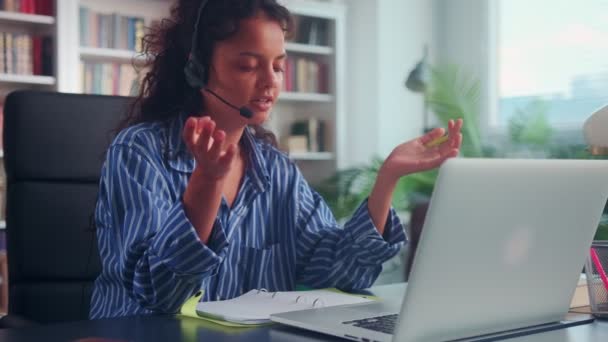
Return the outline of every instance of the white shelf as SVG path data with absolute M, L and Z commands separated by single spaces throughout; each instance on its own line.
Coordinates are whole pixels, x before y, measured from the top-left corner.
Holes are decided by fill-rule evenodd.
M 146 60 L 146 57 L 137 52 L 129 50 L 114 49 L 106 48 L 84 47 L 80 47 L 80 54 L 81 58 L 99 60 L 119 62 L 130 63 L 134 60 L 142 62 Z
M 326 160 L 332 160 L 334 157 L 333 153 L 329 152 L 304 152 L 300 153 L 289 153 L 289 157 L 292 159 L 297 160 L 317 160 L 321 161 Z
M 285 44 L 286 46 L 286 50 L 288 51 L 301 53 L 321 55 L 329 55 L 333 54 L 334 50 L 332 47 L 313 45 L 297 43 L 289 43 L 289 42 Z
M 312 93 L 290 92 L 282 92 L 279 97 L 279 101 L 295 101 L 318 102 L 333 102 L 333 96 L 329 94 Z
M 0 230 L 2 230 L 6 229 L 6 221 L 4 220 L 0 220 Z
M 51 16 L 32 14 L 28 14 L 15 12 L 5 11 L 0 11 L 0 22 L 6 22 L 27 23 L 31 24 L 52 25 L 55 23 L 55 17 Z
M 28 75 L 10 74 L 0 73 L 0 82 L 15 83 L 23 84 L 44 85 L 54 85 L 56 82 L 55 77 L 48 76 L 32 75 Z

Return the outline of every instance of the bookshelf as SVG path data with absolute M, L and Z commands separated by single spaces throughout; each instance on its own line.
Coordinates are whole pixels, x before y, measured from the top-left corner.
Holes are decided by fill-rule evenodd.
M 343 130 L 345 126 L 344 70 L 345 62 L 345 9 L 344 4 L 313 1 L 292 0 L 284 2 L 295 17 L 296 29 L 295 36 L 285 44 L 289 60 L 295 61 L 287 65 L 283 89 L 272 115 L 268 126 L 278 136 L 282 149 L 288 151 L 290 157 L 296 162 L 308 181 L 313 184 L 329 177 L 338 169 L 342 167 L 345 146 Z M 298 149 L 290 151 L 290 138 L 295 130 L 300 130 L 303 122 L 314 123 L 314 132 L 323 126 L 321 133 L 311 134 L 310 127 L 307 135 L 308 150 L 303 150 L 302 141 Z M 316 143 L 309 142 L 316 139 Z M 301 81 L 302 74 L 305 80 Z
M 33 89 L 54 90 L 58 89 L 52 62 L 54 58 L 53 40 L 56 35 L 56 19 L 52 0 L 13 0 L 0 2 L 0 123 L 3 119 L 3 109 L 5 96 L 12 91 L 19 89 Z M 4 171 L 4 155 L 1 142 L 0 144 L 0 232 L 6 228 L 4 209 L 6 183 Z
M 279 96 L 279 100 L 285 101 L 296 102 L 310 102 L 329 103 L 334 101 L 333 95 L 329 94 L 314 93 L 298 92 L 285 91 Z
M 331 46 L 322 46 L 306 44 L 289 42 L 286 45 L 286 50 L 290 52 L 323 55 L 329 55 L 333 54 L 334 50 Z
M 56 82 L 55 77 L 50 76 L 32 75 L 24 75 L 14 74 L 0 73 L 0 82 L 4 84 L 9 83 L 19 84 L 24 85 L 43 85 L 54 86 Z
M 14 23 L 23 25 L 27 24 L 30 25 L 34 24 L 39 25 L 52 25 L 55 23 L 55 19 L 53 16 L 47 15 L 34 14 L 22 13 L 0 10 L 0 23 Z
M 94 60 L 128 64 L 134 62 L 132 61 L 139 62 L 137 61 L 145 62 L 145 58 L 130 50 L 122 49 L 99 48 L 93 47 L 80 47 L 80 52 L 79 52 L 81 59 L 86 60 Z
M 132 87 L 142 75 L 137 73 L 133 65 L 146 61 L 137 51 L 141 51 L 141 39 L 146 27 L 150 26 L 156 20 L 160 20 L 168 15 L 171 2 L 167 0 L 160 1 L 124 0 L 64 0 L 69 2 L 60 13 L 70 14 L 77 18 L 63 31 L 70 35 L 69 42 L 65 41 L 66 59 L 59 56 L 60 64 L 64 62 L 79 66 L 78 70 L 73 70 L 65 75 L 63 80 L 59 81 L 59 90 L 68 92 L 89 93 L 112 95 L 133 95 L 137 89 Z
M 283 2 L 292 12 L 297 19 L 298 29 L 295 39 L 286 43 L 286 49 L 289 57 L 295 60 L 293 67 L 295 69 L 299 60 L 301 69 L 323 76 L 323 83 L 318 80 L 295 81 L 290 89 L 283 89 L 267 127 L 276 134 L 280 142 L 289 139 L 292 123 L 312 119 L 322 121 L 324 126 L 324 150 L 294 151 L 289 152 L 290 157 L 296 161 L 309 181 L 313 183 L 328 177 L 341 166 L 344 146 L 343 137 L 339 130 L 344 124 L 344 73 L 345 9 L 343 4 L 313 1 L 285 0 Z M 86 30 L 80 21 L 81 17 L 80 8 L 85 7 L 94 13 L 105 14 L 116 13 L 123 16 L 144 17 L 145 27 L 169 14 L 170 1 L 146 1 L 144 7 L 141 0 L 62 0 L 63 6 L 58 12 L 59 19 L 65 16 L 73 16 L 80 19 L 70 25 L 58 30 L 60 36 L 68 35 L 60 43 L 60 48 L 67 56 L 58 56 L 59 70 L 67 70 L 58 77 L 58 90 L 70 92 L 91 92 L 83 83 L 83 70 L 67 67 L 84 63 L 116 63 L 125 65 L 133 62 L 143 61 L 134 50 L 85 45 L 80 34 L 74 35 L 74 31 Z M 281 148 L 287 151 L 286 145 L 281 142 Z M 309 34 L 315 31 L 314 38 Z
M 294 59 L 294 70 L 299 59 L 301 69 L 323 76 L 323 81 L 317 80 L 293 83 L 292 88 L 283 90 L 267 125 L 277 136 L 281 142 L 281 148 L 286 150 L 284 141 L 289 138 L 293 123 L 314 119 L 323 122 L 324 141 L 322 150 L 298 151 L 289 151 L 290 157 L 295 160 L 311 183 L 327 178 L 341 167 L 345 144 L 343 131 L 345 116 L 344 101 L 345 5 L 338 3 L 311 0 L 282 0 L 297 18 L 298 30 L 295 39 L 287 42 L 286 47 L 289 57 Z M 0 31 L 46 35 L 53 38 L 52 72 L 47 75 L 20 74 L 0 72 L 0 102 L 13 89 L 37 89 L 76 93 L 93 93 L 92 89 L 86 86 L 86 64 L 103 64 L 120 65 L 132 69 L 132 63 L 144 62 L 143 57 L 130 48 L 125 48 L 125 42 L 115 34 L 112 43 L 84 44 L 88 41 L 84 35 L 96 24 L 100 27 L 103 23 L 83 23 L 81 9 L 86 8 L 91 13 L 107 15 L 100 21 L 123 17 L 142 18 L 145 27 L 167 16 L 172 2 L 168 0 L 145 1 L 140 0 L 33 0 L 38 1 L 49 1 L 53 4 L 52 15 L 0 11 Z M 94 92 L 106 94 L 115 90 L 101 87 Z M 134 74 L 128 76 L 137 80 L 141 75 Z M 307 28 L 301 28 L 303 22 Z M 312 39 L 310 32 L 315 32 Z

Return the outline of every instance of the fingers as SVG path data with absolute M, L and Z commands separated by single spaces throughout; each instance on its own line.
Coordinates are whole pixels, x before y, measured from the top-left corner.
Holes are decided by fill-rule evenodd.
M 458 150 L 460 147 L 462 140 L 462 133 L 460 132 L 462 127 L 463 121 L 462 119 L 457 119 L 456 121 L 452 120 L 448 120 L 448 127 L 449 143 L 439 145 L 439 152 L 441 156 L 446 158 L 452 156 L 458 155 Z
M 188 149 L 192 151 L 198 139 L 198 136 L 195 137 L 195 132 L 197 124 L 197 119 L 193 117 L 191 117 L 186 120 L 183 131 L 182 137 Z
M 463 139 L 462 133 L 458 132 L 460 133 L 457 133 L 451 143 L 451 147 L 454 148 L 459 149 L 462 143 L 462 139 Z
M 444 157 L 443 159 L 441 155 L 437 155 L 432 158 L 427 159 L 420 161 L 420 164 L 421 170 L 428 170 L 436 168 L 442 163 L 445 158 Z
M 217 128 L 216 123 L 209 117 L 191 117 L 186 120 L 182 134 L 185 143 L 197 162 L 197 166 L 203 166 L 198 174 L 202 177 L 209 179 L 217 180 L 226 176 L 230 170 L 233 161 L 238 151 L 236 144 L 232 144 L 224 150 L 227 139 L 226 132 L 221 129 Z
M 183 138 L 190 151 L 196 156 L 215 161 L 219 158 L 222 152 L 222 148 L 226 135 L 224 131 L 217 129 L 214 121 L 208 117 L 191 117 L 186 120 L 183 131 Z
M 448 120 L 448 135 L 444 137 L 445 131 L 441 128 L 437 128 L 426 134 L 420 138 L 420 142 L 427 147 L 435 147 L 440 146 L 447 145 L 447 148 L 459 148 L 462 141 L 462 136 L 460 132 L 464 121 L 460 118 L 456 120 Z M 442 144 L 446 141 L 450 142 L 447 144 Z
M 227 149 L 225 153 L 220 157 L 219 156 L 218 162 L 221 167 L 225 168 L 229 167 L 236 154 L 236 145 L 234 144 L 230 144 Z
M 420 138 L 420 142 L 425 145 L 436 139 L 440 138 L 441 137 L 445 134 L 445 129 L 441 128 L 436 128 L 421 137 Z
M 458 151 L 461 145 L 462 139 L 462 134 L 459 132 L 450 136 L 449 143 L 446 143 L 439 146 L 439 151 L 440 155 L 444 156 L 445 155 L 449 155 L 454 150 Z
M 440 150 L 439 153 L 434 154 L 434 156 L 425 160 L 421 161 L 421 166 L 423 170 L 427 170 L 436 168 L 440 166 L 446 159 L 458 156 L 459 150 L 455 148 L 449 148 L 444 150 Z M 449 144 L 443 144 L 447 146 Z
M 459 149 L 454 149 L 456 148 L 452 149 L 446 154 L 444 159 L 455 157 L 457 157 L 459 153 Z
M 441 163 L 443 163 L 446 159 L 450 158 L 457 157 L 459 153 L 459 149 L 457 148 L 449 148 L 444 151 L 441 151 L 441 153 L 438 159 L 439 159 L 438 167 Z
M 213 141 L 208 151 L 207 156 L 211 161 L 217 161 L 219 158 L 222 151 L 222 147 L 225 139 L 226 133 L 222 130 L 217 130 L 213 132 Z
M 462 142 L 462 136 L 461 129 L 464 121 L 460 118 L 456 120 L 448 120 L 449 143 L 443 144 L 439 146 L 439 154 L 434 162 L 435 162 L 437 168 L 444 161 L 448 158 L 454 157 L 458 156 L 460 147 Z
M 445 152 L 450 148 L 454 148 L 458 149 L 462 142 L 462 135 L 461 131 L 463 123 L 463 120 L 460 118 L 455 121 L 451 119 L 448 123 L 449 144 L 444 144 L 448 147 L 443 151 Z
M 208 151 L 212 135 L 213 135 L 216 128 L 215 122 L 208 117 L 203 117 L 198 119 L 198 125 L 197 127 L 200 134 L 199 140 L 197 142 L 197 150 L 205 152 Z

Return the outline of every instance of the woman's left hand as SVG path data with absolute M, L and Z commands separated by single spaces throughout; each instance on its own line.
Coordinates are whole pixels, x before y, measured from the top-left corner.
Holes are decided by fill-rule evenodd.
M 445 134 L 444 128 L 437 128 L 418 138 L 398 145 L 391 153 L 382 165 L 380 172 L 395 182 L 401 177 L 405 175 L 417 172 L 429 170 L 439 166 L 448 158 L 457 156 L 462 142 L 461 128 L 463 123 L 462 118 L 455 121 L 451 120 L 448 123 L 448 140 L 436 146 L 427 146 L 427 144 Z

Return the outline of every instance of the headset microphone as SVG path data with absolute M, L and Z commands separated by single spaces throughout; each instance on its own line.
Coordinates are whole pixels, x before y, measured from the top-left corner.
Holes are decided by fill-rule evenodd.
M 244 106 L 240 107 L 240 108 L 232 104 L 214 92 L 208 88 L 204 88 L 205 92 L 206 91 L 215 97 L 228 106 L 238 111 L 239 111 L 240 115 L 248 119 L 252 117 L 254 113 L 248 108 Z
M 200 23 L 203 12 L 209 0 L 203 0 L 200 5 L 198 11 L 191 44 L 191 52 L 189 58 L 184 67 L 184 72 L 186 80 L 191 87 L 198 89 L 203 89 L 211 94 L 230 107 L 238 111 L 240 115 L 248 119 L 252 117 L 254 113 L 247 107 L 237 107 L 227 101 L 217 94 L 206 87 L 207 79 L 207 72 L 206 67 L 198 55 L 197 40 Z

